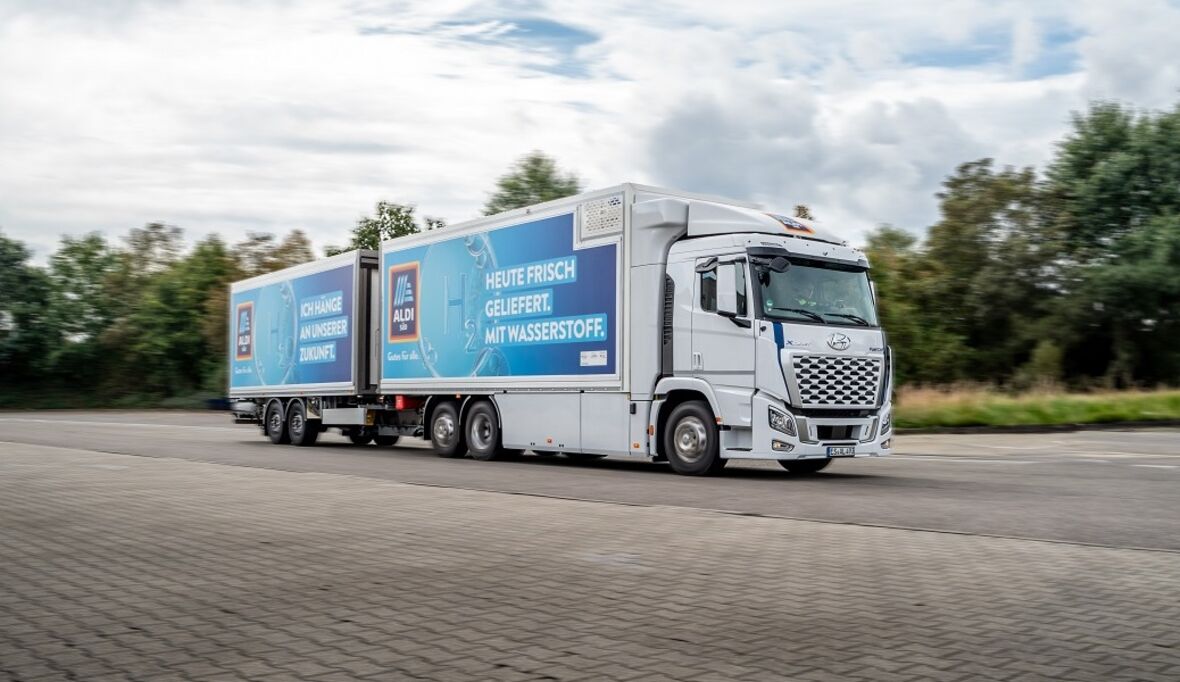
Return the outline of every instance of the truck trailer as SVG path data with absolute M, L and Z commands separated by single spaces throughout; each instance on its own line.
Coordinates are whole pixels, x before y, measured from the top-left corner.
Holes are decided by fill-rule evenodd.
M 818 472 L 834 459 L 888 455 L 891 443 L 892 363 L 864 253 L 807 220 L 771 213 L 748 203 L 634 184 L 625 184 L 383 242 L 379 251 L 354 251 L 234 283 L 230 296 L 229 391 L 235 422 L 254 423 L 276 444 L 313 445 L 321 431 L 337 428 L 355 444 L 393 445 L 401 437 L 427 438 L 438 455 L 489 460 L 527 450 L 579 457 L 624 456 L 666 461 L 678 474 L 705 475 L 719 471 L 731 459 L 775 460 L 792 473 Z

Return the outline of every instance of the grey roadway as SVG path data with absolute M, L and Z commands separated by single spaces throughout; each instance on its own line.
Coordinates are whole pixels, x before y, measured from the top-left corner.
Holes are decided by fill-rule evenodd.
M 414 484 L 651 506 L 700 508 L 744 514 L 1091 544 L 1114 547 L 1180 550 L 1180 430 L 1166 429 L 1011 435 L 919 435 L 898 437 L 894 458 L 837 461 L 822 475 L 794 477 L 771 463 L 733 463 L 720 478 L 698 479 L 675 476 L 663 465 L 620 458 L 578 464 L 560 457 L 526 456 L 518 461 L 490 462 L 439 459 L 415 441 L 403 448 L 355 447 L 335 435 L 327 435 L 313 448 L 270 445 L 252 426 L 233 426 L 224 413 L 147 412 L 10 412 L 0 414 L 0 442 L 35 444 L 288 471 L 334 473 Z

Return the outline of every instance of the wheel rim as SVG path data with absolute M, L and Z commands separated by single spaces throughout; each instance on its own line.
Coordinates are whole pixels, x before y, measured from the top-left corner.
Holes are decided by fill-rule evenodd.
M 435 418 L 432 432 L 436 443 L 449 447 L 454 443 L 456 436 L 455 419 L 449 414 L 442 414 Z
M 290 422 L 290 430 L 293 436 L 298 436 L 302 434 L 304 426 L 304 416 L 297 411 L 292 414 Z
M 673 433 L 673 447 L 678 457 L 687 462 L 696 462 L 704 457 L 708 447 L 708 433 L 704 422 L 695 416 L 688 416 L 678 422 Z
M 282 428 L 282 417 L 278 409 L 272 409 L 271 412 L 269 422 L 269 427 L 272 434 L 280 433 Z
M 470 438 L 471 444 L 476 450 L 483 451 L 489 450 L 494 446 L 493 422 L 486 413 L 478 412 L 471 416 L 471 421 Z

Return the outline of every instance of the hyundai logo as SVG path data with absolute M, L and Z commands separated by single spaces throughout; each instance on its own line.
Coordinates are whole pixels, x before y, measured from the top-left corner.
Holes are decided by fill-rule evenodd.
M 846 350 L 851 344 L 851 339 L 846 335 L 842 333 L 832 333 L 827 340 L 827 345 L 831 348 L 838 351 Z

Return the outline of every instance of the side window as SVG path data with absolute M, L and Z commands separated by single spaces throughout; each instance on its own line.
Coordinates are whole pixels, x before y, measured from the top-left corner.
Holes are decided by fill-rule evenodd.
M 743 317 L 747 316 L 747 302 L 746 271 L 743 263 L 738 262 L 731 265 L 735 268 L 736 294 L 736 302 L 737 300 L 736 312 L 739 317 Z
M 702 311 L 713 312 L 717 311 L 717 271 L 715 269 L 699 273 L 700 283 L 700 306 Z

